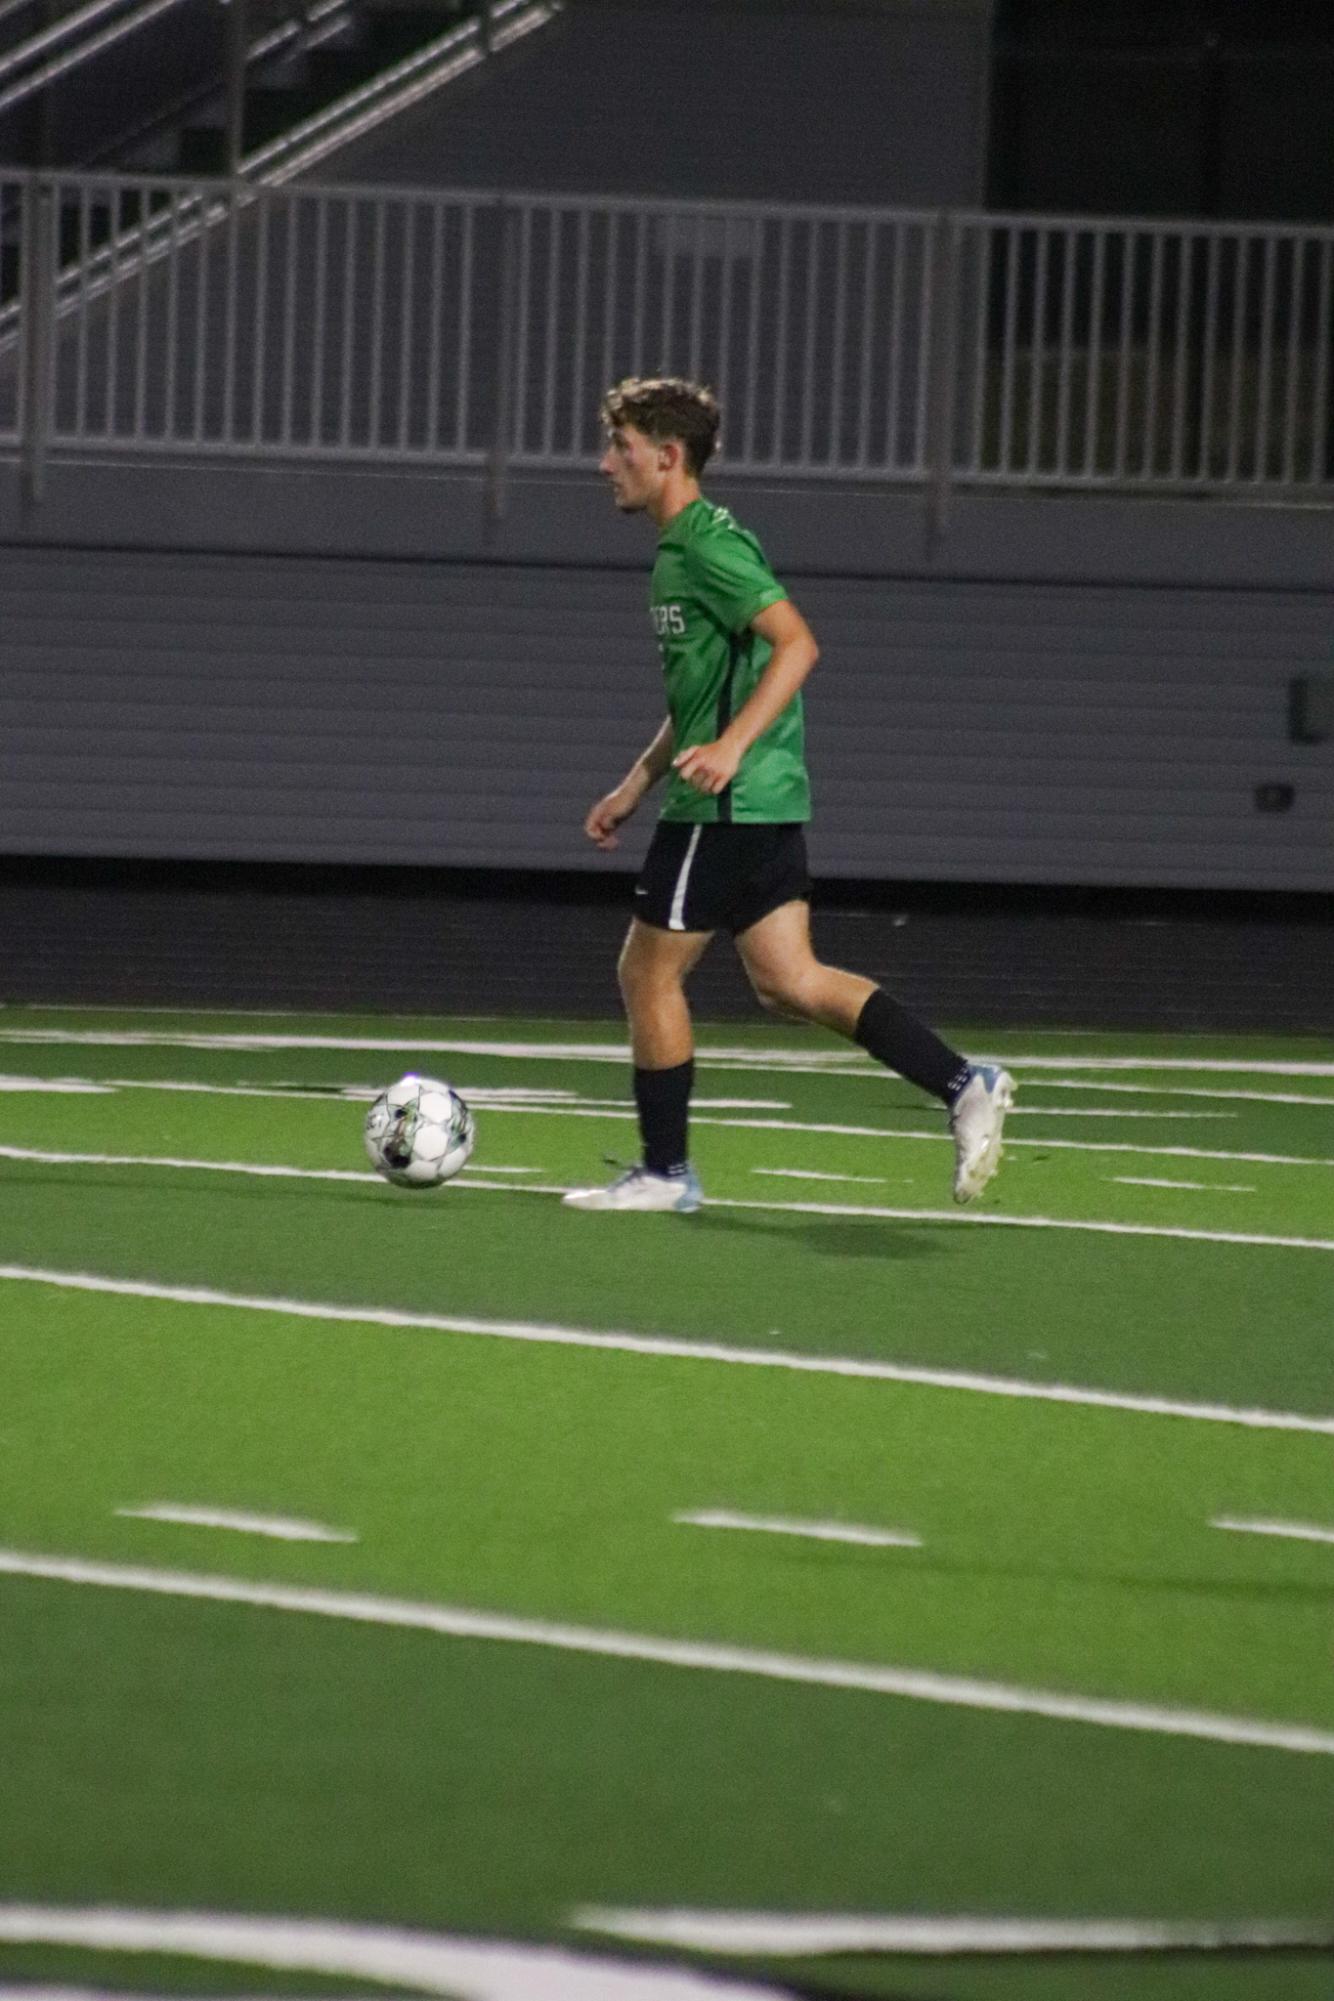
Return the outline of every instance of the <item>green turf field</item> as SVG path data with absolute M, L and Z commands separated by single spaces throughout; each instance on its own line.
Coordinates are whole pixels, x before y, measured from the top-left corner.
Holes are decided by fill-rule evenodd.
M 829 1037 L 763 1023 L 702 1032 L 693 1150 L 709 1202 L 696 1218 L 573 1214 L 557 1195 L 636 1152 L 622 1035 L 612 1024 L 5 1009 L 0 1035 L 0 1984 L 315 1995 L 391 1990 L 503 2001 L 802 1992 L 983 2001 L 1330 2001 L 1334 1931 L 1334 1047 L 1314 1040 L 955 1032 L 971 1053 L 1002 1055 L 1020 1084 L 1001 1175 L 974 1211 L 950 1203 L 951 1149 L 938 1108 Z M 368 1097 L 407 1067 L 451 1078 L 478 1114 L 474 1161 L 448 1190 L 401 1194 L 370 1174 L 359 1133 Z M 960 1919 L 1121 1924 L 1105 1944 L 1084 1929 L 948 1953 Z M 483 1964 L 478 1939 L 529 1949 Z M 384 1928 L 429 1935 L 404 1957 Z

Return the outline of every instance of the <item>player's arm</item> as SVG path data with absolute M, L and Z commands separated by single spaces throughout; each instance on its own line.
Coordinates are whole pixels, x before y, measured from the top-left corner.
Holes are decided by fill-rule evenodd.
M 620 784 L 596 803 L 589 811 L 584 824 L 585 834 L 606 852 L 618 847 L 616 830 L 636 809 L 647 792 L 666 774 L 672 763 L 674 736 L 671 720 L 667 718 Z
M 747 750 L 774 722 L 799 691 L 819 657 L 819 647 L 807 622 L 791 602 L 784 600 L 764 608 L 751 622 L 751 628 L 772 645 L 773 653 L 751 695 L 716 741 L 690 748 L 673 760 L 680 775 L 700 792 L 718 794 L 731 782 Z

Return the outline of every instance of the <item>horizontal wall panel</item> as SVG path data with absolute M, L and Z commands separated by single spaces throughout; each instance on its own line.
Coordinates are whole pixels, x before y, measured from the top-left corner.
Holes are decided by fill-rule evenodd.
M 622 775 L 662 715 L 657 660 L 646 613 L 647 576 L 619 569 L 0 548 L 0 853 L 593 869 L 603 865 L 580 831 L 589 803 Z M 1334 745 L 1288 741 L 1288 686 L 1296 675 L 1328 672 L 1334 596 L 1319 593 L 822 578 L 789 580 L 823 645 L 808 702 L 818 872 L 846 877 L 1310 890 L 1334 888 Z M 650 817 L 628 828 L 615 865 L 638 859 L 650 829 Z M 1288 811 L 1257 811 L 1259 785 L 1292 787 Z

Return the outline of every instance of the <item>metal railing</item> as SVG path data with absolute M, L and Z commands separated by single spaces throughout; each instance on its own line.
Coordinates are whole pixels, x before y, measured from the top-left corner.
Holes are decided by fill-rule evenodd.
M 584 468 L 597 458 L 600 391 L 620 375 L 667 369 L 708 379 L 723 397 L 728 473 L 802 480 L 1334 498 L 1334 230 L 490 194 L 27 174 L 0 181 L 0 444 L 22 449 L 35 469 L 52 453 L 274 457 L 491 467 L 497 488 L 506 468 Z

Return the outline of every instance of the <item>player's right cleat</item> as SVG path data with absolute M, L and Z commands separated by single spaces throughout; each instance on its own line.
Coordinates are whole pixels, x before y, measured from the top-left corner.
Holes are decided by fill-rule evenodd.
M 974 1065 L 968 1082 L 953 1104 L 950 1119 L 956 1154 L 953 1197 L 960 1205 L 974 1199 L 988 1183 L 1000 1165 L 1004 1119 L 1013 1102 L 1015 1085 L 1009 1073 L 997 1066 Z
M 585 1210 L 620 1210 L 624 1211 L 693 1213 L 699 1209 L 702 1199 L 700 1183 L 693 1169 L 688 1166 L 683 1175 L 662 1175 L 650 1172 L 641 1165 L 628 1169 L 607 1187 L 572 1190 L 563 1197 L 564 1206 Z

